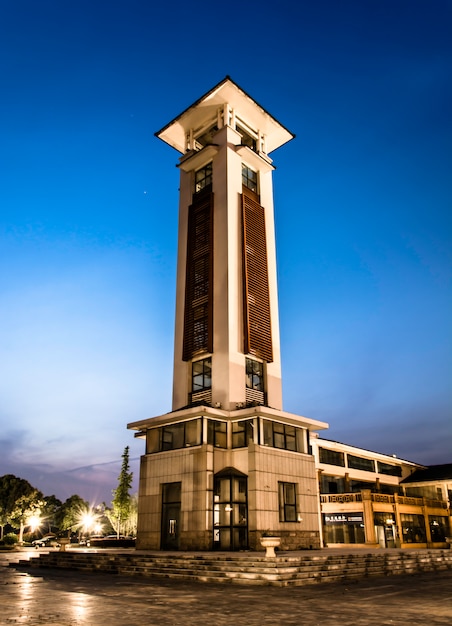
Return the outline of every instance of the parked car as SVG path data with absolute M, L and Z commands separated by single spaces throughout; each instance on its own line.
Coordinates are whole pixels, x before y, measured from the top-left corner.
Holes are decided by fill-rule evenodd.
M 54 535 L 48 535 L 33 541 L 32 544 L 36 549 L 44 547 L 59 547 L 58 538 Z
M 101 540 L 105 537 L 102 535 L 92 535 L 92 536 L 84 538 L 79 541 L 79 545 L 85 545 L 88 547 L 90 547 L 92 541 Z

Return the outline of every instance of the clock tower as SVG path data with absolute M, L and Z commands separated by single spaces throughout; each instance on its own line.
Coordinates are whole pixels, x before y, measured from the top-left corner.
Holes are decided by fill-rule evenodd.
M 227 77 L 155 134 L 179 152 L 180 184 L 178 252 L 172 412 L 128 425 L 146 440 L 146 454 L 142 457 L 139 493 L 138 547 L 173 549 L 231 549 L 256 548 L 263 529 L 272 529 L 280 535 L 286 530 L 286 545 L 319 545 L 318 506 L 314 461 L 310 451 L 309 431 L 325 428 L 327 424 L 283 412 L 272 177 L 274 166 L 269 154 L 295 137 L 233 81 Z

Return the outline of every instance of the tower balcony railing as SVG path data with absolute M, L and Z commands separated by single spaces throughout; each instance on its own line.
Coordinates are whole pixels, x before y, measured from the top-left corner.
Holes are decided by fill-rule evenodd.
M 393 504 L 396 503 L 403 505 L 418 506 L 420 507 L 425 506 L 429 508 L 439 508 L 444 510 L 448 510 L 448 503 L 443 500 L 406 496 L 395 494 L 370 493 L 370 498 L 373 502 Z M 361 491 L 356 493 L 330 494 L 321 494 L 320 499 L 321 503 L 327 504 L 336 503 L 343 503 L 362 502 L 363 499 Z
M 358 502 L 362 502 L 362 493 L 345 493 L 343 494 L 325 494 L 320 496 L 321 503 L 343 503 Z

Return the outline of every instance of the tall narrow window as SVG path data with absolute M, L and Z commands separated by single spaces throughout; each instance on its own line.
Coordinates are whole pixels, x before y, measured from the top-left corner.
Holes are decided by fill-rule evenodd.
M 279 519 L 283 522 L 297 522 L 296 491 L 296 483 L 280 482 L 278 483 L 279 493 Z

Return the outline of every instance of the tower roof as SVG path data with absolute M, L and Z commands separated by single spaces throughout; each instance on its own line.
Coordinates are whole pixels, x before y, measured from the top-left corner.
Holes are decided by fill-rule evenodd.
M 266 136 L 267 153 L 269 153 L 281 146 L 296 136 L 289 131 L 251 97 L 227 75 L 224 79 L 160 130 L 155 135 L 183 154 L 186 148 L 186 135 L 191 129 L 195 130 L 204 127 L 209 120 L 216 121 L 218 109 L 225 105 L 229 105 L 246 122 L 256 128 Z

